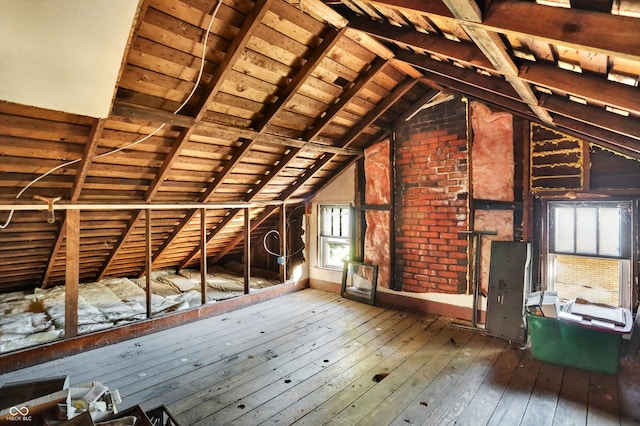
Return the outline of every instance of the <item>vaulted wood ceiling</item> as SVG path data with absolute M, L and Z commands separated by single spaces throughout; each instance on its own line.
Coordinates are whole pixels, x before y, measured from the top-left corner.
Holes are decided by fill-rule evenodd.
M 636 157 L 640 155 L 637 90 L 640 67 L 640 21 L 626 3 L 587 2 L 593 11 L 572 3 L 548 5 L 519 1 L 497 1 L 477 4 L 471 0 L 402 0 L 321 2 L 317 0 L 222 0 L 144 0 L 141 5 L 117 84 L 111 115 L 97 119 L 0 101 L 0 195 L 3 205 L 34 203 L 33 197 L 61 198 L 60 203 L 107 205 L 140 204 L 207 204 L 207 256 L 219 258 L 243 240 L 243 206 L 250 205 L 252 228 L 266 223 L 282 202 L 308 198 L 360 156 L 365 147 L 380 140 L 440 92 L 460 93 Z M 0 288 L 64 282 L 65 260 L 64 211 L 56 211 L 57 222 L 48 224 L 46 211 L 16 211 L 0 236 Z M 80 277 L 84 281 L 110 276 L 136 276 L 145 272 L 145 217 L 143 209 L 85 209 L 81 218 Z M 187 266 L 199 260 L 200 212 L 195 207 L 153 210 L 152 247 L 154 268 Z M 1 226 L 10 212 L 2 211 Z

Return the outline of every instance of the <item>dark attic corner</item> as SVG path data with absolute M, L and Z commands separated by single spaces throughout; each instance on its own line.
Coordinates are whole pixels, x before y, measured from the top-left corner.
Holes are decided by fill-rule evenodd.
M 640 266 L 640 129 L 637 93 L 640 74 L 640 8 L 634 1 L 404 0 L 109 0 L 0 2 L 0 143 L 0 424 L 84 425 L 341 424 L 630 424 L 640 422 L 640 320 L 637 315 Z

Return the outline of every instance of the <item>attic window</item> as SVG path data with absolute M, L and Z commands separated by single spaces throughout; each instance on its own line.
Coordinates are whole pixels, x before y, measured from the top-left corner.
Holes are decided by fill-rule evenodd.
M 349 205 L 319 205 L 319 256 L 318 263 L 320 267 L 329 269 L 342 270 L 345 262 L 349 260 L 350 248 L 350 210 Z
M 632 233 L 631 223 L 632 209 L 630 202 L 550 202 L 548 212 L 547 289 L 558 291 L 559 295 L 567 298 L 582 297 L 588 299 L 596 296 L 600 302 L 616 306 L 631 307 L 631 284 L 630 280 L 631 248 L 630 237 Z

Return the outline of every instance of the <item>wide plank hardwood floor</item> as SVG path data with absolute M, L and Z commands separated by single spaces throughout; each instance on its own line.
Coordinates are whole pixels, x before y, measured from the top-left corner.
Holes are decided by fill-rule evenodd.
M 632 361 L 623 361 L 618 376 L 608 376 L 541 362 L 533 359 L 530 352 L 503 340 L 486 336 L 480 332 L 455 326 L 446 318 L 370 306 L 342 298 L 338 295 L 314 289 L 307 289 L 214 317 L 142 337 L 1 375 L 0 383 L 69 374 L 72 385 L 98 380 L 112 389 L 118 389 L 123 399 L 120 409 L 139 404 L 146 410 L 165 404 L 182 425 L 321 425 L 400 425 L 415 424 L 438 425 L 593 425 L 636 424 L 640 418 L 640 367 Z

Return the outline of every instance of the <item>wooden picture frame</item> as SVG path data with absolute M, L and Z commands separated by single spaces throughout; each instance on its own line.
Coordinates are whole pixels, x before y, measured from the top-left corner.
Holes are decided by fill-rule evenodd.
M 368 264 L 355 261 L 349 261 L 344 263 L 341 294 L 343 297 L 374 305 L 375 303 L 378 269 L 377 265 Z

